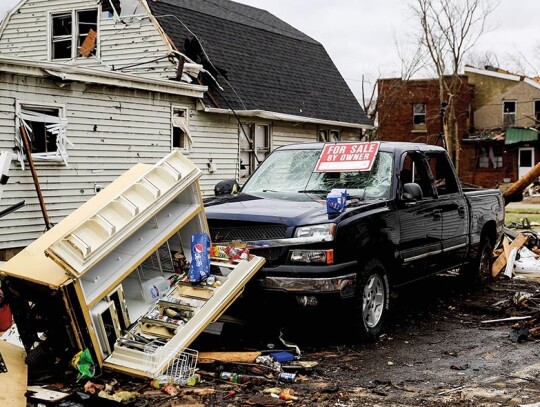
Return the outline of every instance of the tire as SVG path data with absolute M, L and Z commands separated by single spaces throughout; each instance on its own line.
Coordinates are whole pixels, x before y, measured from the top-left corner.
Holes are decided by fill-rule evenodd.
M 476 257 L 472 262 L 463 269 L 462 276 L 465 282 L 468 286 L 476 289 L 484 286 L 493 280 L 492 275 L 493 254 L 493 250 L 491 242 L 487 237 L 482 237 Z
M 354 306 L 354 314 L 355 333 L 358 339 L 364 341 L 373 342 L 380 336 L 389 308 L 389 284 L 387 274 L 383 263 L 376 259 L 371 259 L 363 265 L 362 270 L 358 273 L 355 291 Z

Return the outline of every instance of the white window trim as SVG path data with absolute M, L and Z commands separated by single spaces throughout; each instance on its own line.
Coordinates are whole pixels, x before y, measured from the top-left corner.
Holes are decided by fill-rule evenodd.
M 57 149 L 55 152 L 47 153 L 32 153 L 32 159 L 38 161 L 50 161 L 63 163 L 67 166 L 69 157 L 67 151 L 67 145 L 73 147 L 74 145 L 67 137 L 66 130 L 68 122 L 66 116 L 66 108 L 64 104 L 46 103 L 38 103 L 31 101 L 25 101 L 21 100 L 16 102 L 15 130 L 15 144 L 17 148 L 17 158 L 23 170 L 25 169 L 24 161 L 26 157 L 20 126 L 25 116 L 22 107 L 33 108 L 43 108 L 58 109 L 59 113 L 58 122 L 53 124 L 57 125 L 52 129 L 57 135 L 56 145 Z
M 183 153 L 189 154 L 191 152 L 193 144 L 193 137 L 191 133 L 189 128 L 190 116 L 190 110 L 188 106 L 171 105 L 171 109 L 170 113 L 171 117 L 170 138 L 170 144 L 171 150 L 175 149 Z M 174 127 L 180 127 L 184 132 L 187 137 L 186 148 L 173 147 L 174 136 L 173 138 L 174 131 Z M 174 114 L 175 110 L 182 110 L 185 112 L 183 121 L 177 121 L 178 126 L 175 126 L 175 118 Z
M 318 129 L 317 140 L 319 142 L 327 142 L 325 143 L 337 142 L 342 141 L 341 136 L 341 131 L 337 129 Z M 337 133 L 338 138 L 336 139 L 338 140 L 331 140 L 330 137 L 332 133 Z
M 83 56 L 79 56 L 78 37 L 79 36 L 78 27 L 77 12 L 97 10 L 97 19 L 96 23 L 97 31 L 96 49 L 95 58 L 100 58 L 100 37 L 101 29 L 100 24 L 101 8 L 101 4 L 98 4 L 97 7 L 88 7 L 77 9 L 50 11 L 47 12 L 47 30 L 48 52 L 48 60 L 53 62 L 56 61 L 66 61 L 79 59 L 83 60 L 92 58 L 84 58 Z M 68 14 L 71 13 L 72 23 L 72 31 L 71 35 L 72 53 L 71 58 L 63 58 L 53 59 L 53 49 L 52 44 L 53 36 L 52 17 L 56 15 Z
M 241 178 L 247 177 L 253 173 L 256 170 L 258 161 L 255 157 L 256 155 L 259 159 L 258 154 L 263 153 L 267 157 L 273 150 L 273 128 L 272 123 L 248 122 L 238 126 L 239 144 L 239 169 L 241 164 L 241 157 L 243 153 L 248 153 L 249 161 L 247 164 L 249 171 Z M 256 138 L 255 134 L 257 126 L 263 126 L 268 128 L 268 144 L 267 148 L 258 146 L 256 142 Z M 247 136 L 251 138 L 252 145 L 246 140 L 243 131 L 248 132 Z M 249 148 L 242 148 L 242 142 L 244 141 Z
M 505 103 L 514 103 L 514 112 L 512 112 L 512 113 L 514 117 L 514 124 L 511 126 L 515 126 L 517 122 L 517 109 L 518 105 L 516 100 L 512 99 L 507 99 L 509 100 L 504 100 L 503 99 L 501 108 L 502 112 L 502 122 L 503 128 L 505 125 L 505 118 L 507 113 L 505 111 Z

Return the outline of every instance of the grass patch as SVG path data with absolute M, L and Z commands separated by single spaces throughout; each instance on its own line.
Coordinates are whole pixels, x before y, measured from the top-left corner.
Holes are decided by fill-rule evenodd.
M 506 211 L 505 220 L 505 224 L 508 225 L 513 222 L 520 223 L 522 219 L 526 218 L 531 222 L 536 222 L 540 223 L 540 210 L 536 213 L 515 212 L 511 211 Z
M 521 214 L 526 217 L 528 217 L 527 215 L 535 214 L 540 216 L 540 208 L 507 208 L 509 207 L 505 208 L 506 214 Z

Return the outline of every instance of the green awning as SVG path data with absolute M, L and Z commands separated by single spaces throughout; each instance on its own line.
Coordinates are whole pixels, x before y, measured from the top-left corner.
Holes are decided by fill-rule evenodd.
M 529 142 L 538 140 L 538 131 L 530 129 L 518 128 L 507 128 L 505 136 L 505 145 L 512 144 L 523 142 Z

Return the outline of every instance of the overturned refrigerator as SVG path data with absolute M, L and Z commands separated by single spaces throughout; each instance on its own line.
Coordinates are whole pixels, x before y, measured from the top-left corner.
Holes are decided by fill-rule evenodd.
M 51 365 L 69 360 L 80 350 L 89 349 L 98 367 L 143 377 L 154 377 L 172 368 L 177 361 L 187 357 L 192 364 L 193 358 L 188 347 L 195 338 L 217 320 L 231 303 L 241 294 L 244 286 L 262 266 L 264 259 L 253 255 L 239 262 L 212 261 L 212 278 L 205 283 L 193 284 L 187 281 L 178 263 L 178 255 L 187 262 L 191 262 L 191 237 L 208 231 L 198 180 L 202 172 L 181 153 L 174 151 L 155 165 L 137 164 L 6 263 L 0 266 L 0 273 L 21 339 L 26 350 L 29 368 Z

